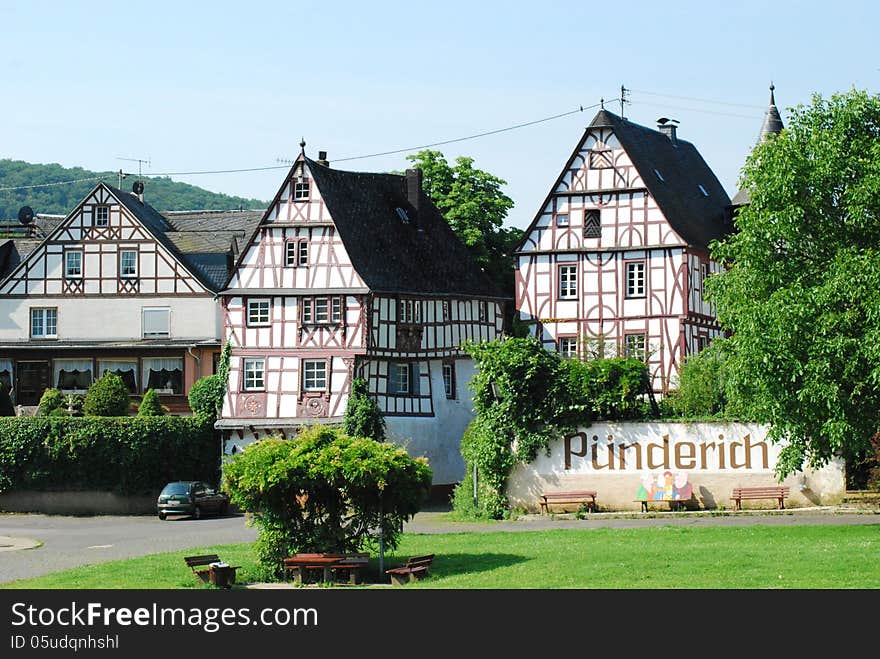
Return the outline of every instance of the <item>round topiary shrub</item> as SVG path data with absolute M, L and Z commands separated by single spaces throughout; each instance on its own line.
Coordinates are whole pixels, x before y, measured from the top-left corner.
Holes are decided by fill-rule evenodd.
M 164 409 L 160 402 L 158 394 L 151 388 L 145 393 L 141 402 L 138 408 L 137 416 L 141 417 L 148 416 L 163 416 L 165 413 Z
M 130 403 L 129 393 L 121 377 L 113 373 L 106 372 L 102 377 L 94 381 L 87 391 L 82 411 L 88 416 L 127 416 Z
M 50 388 L 45 390 L 39 402 L 39 414 L 43 415 L 47 415 L 60 408 L 65 408 L 67 403 L 66 398 L 60 390 L 55 388 Z

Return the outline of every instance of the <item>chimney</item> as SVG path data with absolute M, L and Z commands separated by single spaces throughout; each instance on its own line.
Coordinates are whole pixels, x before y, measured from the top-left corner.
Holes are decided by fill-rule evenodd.
M 329 162 L 327 159 L 327 151 L 318 151 L 318 158 L 317 162 L 322 165 L 329 167 Z
M 658 131 L 667 136 L 673 144 L 677 144 L 677 137 L 676 132 L 678 120 L 662 117 L 657 120 L 658 126 Z
M 418 212 L 420 199 L 422 189 L 422 173 L 421 169 L 406 169 L 406 188 L 408 201 Z

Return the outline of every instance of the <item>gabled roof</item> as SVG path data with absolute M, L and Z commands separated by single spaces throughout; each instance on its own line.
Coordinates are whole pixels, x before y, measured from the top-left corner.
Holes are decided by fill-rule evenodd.
M 692 143 L 677 137 L 673 139 L 659 131 L 637 124 L 603 109 L 598 112 L 587 128 L 610 127 L 642 178 L 644 183 L 671 226 L 690 245 L 706 248 L 711 240 L 723 238 L 727 227 L 725 210 L 731 200 L 718 179 Z M 662 182 L 655 173 L 655 169 L 662 174 Z M 700 186 L 708 193 L 702 193 Z
M 505 297 L 477 264 L 428 196 L 419 187 L 418 210 L 408 201 L 406 176 L 391 174 L 355 172 L 333 169 L 305 157 L 306 162 L 355 269 L 370 289 L 377 292 L 408 293 L 442 295 L 459 295 L 500 298 Z M 408 220 L 402 218 L 398 209 L 402 209 Z

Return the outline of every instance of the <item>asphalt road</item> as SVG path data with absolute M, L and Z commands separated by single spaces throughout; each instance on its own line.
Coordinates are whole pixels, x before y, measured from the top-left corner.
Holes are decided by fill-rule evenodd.
M 220 544 L 229 544 L 253 541 L 257 535 L 256 528 L 247 526 L 243 514 L 195 520 L 181 516 L 162 521 L 152 516 L 107 516 L 79 517 L 30 514 L 0 514 L 0 539 L 7 538 L 0 546 L 0 583 L 35 576 L 82 565 L 155 553 Z M 880 510 L 852 510 L 843 508 L 811 509 L 714 514 L 698 513 L 615 514 L 595 513 L 583 519 L 533 515 L 510 521 L 467 523 L 449 521 L 441 510 L 420 512 L 405 527 L 405 531 L 415 533 L 448 533 L 502 531 L 509 532 L 552 529 L 631 528 L 668 525 L 693 526 L 798 525 L 838 525 L 865 524 L 880 525 Z M 2 550 L 3 543 L 32 539 L 43 544 L 35 549 Z

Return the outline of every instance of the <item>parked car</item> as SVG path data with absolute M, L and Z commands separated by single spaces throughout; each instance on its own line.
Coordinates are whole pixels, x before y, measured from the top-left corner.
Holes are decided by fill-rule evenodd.
M 177 481 L 166 484 L 158 497 L 157 504 L 157 513 L 160 520 L 165 520 L 168 514 L 187 514 L 198 520 L 205 513 L 225 514 L 229 506 L 229 498 L 227 494 L 214 490 L 202 481 Z

